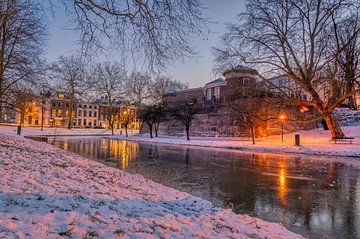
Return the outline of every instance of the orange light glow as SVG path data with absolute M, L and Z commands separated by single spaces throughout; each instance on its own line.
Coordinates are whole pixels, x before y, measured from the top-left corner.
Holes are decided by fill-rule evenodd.
M 281 161 L 280 166 L 278 179 L 279 187 L 278 191 L 280 202 L 283 204 L 287 203 L 286 202 L 287 186 L 286 165 L 284 161 Z
M 280 114 L 282 115 L 279 115 L 279 119 L 282 120 L 284 120 L 288 117 L 284 114 Z

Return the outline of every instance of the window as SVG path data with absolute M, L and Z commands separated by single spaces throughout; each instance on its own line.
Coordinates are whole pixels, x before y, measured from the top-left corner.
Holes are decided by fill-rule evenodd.
M 61 107 L 61 103 L 59 101 L 58 103 L 58 107 Z
M 97 122 L 98 121 L 94 120 L 94 126 L 96 126 Z
M 72 111 L 72 117 L 75 117 L 75 111 Z
M 85 105 L 83 105 L 83 108 L 87 108 L 87 106 Z
M 90 104 L 89 109 L 92 109 L 92 106 Z
M 80 109 L 78 112 L 78 116 L 81 117 L 82 115 L 82 111 Z
M 56 103 L 54 101 L 52 104 L 53 107 L 56 107 Z
M 210 97 L 212 97 L 211 90 L 212 89 L 207 89 L 206 99 L 209 100 L 213 99 Z
M 57 117 L 61 117 L 62 115 L 62 110 L 59 109 L 57 112 Z
M 92 111 L 89 111 L 89 117 L 92 117 Z M 90 107 L 89 106 L 89 108 L 90 108 Z
M 220 99 L 220 87 L 215 87 L 214 90 L 214 95 L 216 99 Z
M 88 111 L 84 110 L 83 115 L 85 117 L 87 117 L 87 112 Z
M 81 126 L 81 119 L 79 119 L 78 122 L 78 126 Z
M 56 117 L 56 110 L 54 108 L 51 113 L 51 117 Z
M 66 107 L 69 108 L 69 103 L 66 103 Z
M 69 113 L 69 111 L 67 109 L 65 115 L 66 113 L 66 117 L 68 117 Z
M 87 120 L 85 118 L 83 121 L 83 122 L 84 127 L 87 123 Z
M 98 112 L 94 111 L 94 117 L 97 117 L 97 113 Z
M 79 104 L 79 108 L 82 108 L 82 106 L 83 105 Z
M 97 106 L 94 106 L 94 109 L 97 109 Z
M 60 99 L 64 99 L 64 93 L 59 93 L 58 98 Z
M 248 85 L 249 81 L 249 78 L 243 78 L 243 85 Z

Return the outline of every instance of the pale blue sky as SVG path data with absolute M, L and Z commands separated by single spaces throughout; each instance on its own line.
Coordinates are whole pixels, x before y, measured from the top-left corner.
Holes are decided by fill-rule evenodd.
M 190 87 L 194 87 L 201 86 L 216 77 L 212 72 L 213 64 L 213 57 L 211 53 L 211 47 L 218 45 L 220 41 L 219 37 L 225 32 L 225 28 L 224 24 L 227 22 L 234 22 L 238 13 L 244 10 L 245 4 L 244 0 L 210 0 L 204 1 L 208 8 L 206 14 L 214 23 L 210 24 L 210 28 L 213 33 L 208 35 L 207 39 L 203 39 L 202 37 L 196 38 L 193 42 L 194 49 L 199 52 L 199 56 L 196 60 L 192 59 L 185 59 L 185 62 L 178 62 L 173 66 L 169 66 L 166 74 L 175 79 L 180 81 L 189 83 Z M 76 51 L 77 47 L 76 41 L 78 40 L 78 33 L 67 29 L 69 28 L 69 23 L 63 9 L 58 6 L 54 13 L 54 17 L 50 18 L 49 34 L 50 34 L 45 56 L 48 61 L 55 61 L 59 55 L 69 55 Z M 111 55 L 109 53 L 103 55 L 103 59 L 109 60 L 116 59 L 117 55 Z

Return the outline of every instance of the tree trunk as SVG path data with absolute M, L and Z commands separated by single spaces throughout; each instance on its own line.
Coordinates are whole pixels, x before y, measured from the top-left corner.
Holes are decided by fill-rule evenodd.
M 187 140 L 190 141 L 190 140 L 189 129 L 190 131 L 189 127 L 186 127 L 186 132 Z
M 326 116 L 325 115 L 324 119 L 331 133 L 333 139 L 336 138 L 341 138 L 345 136 L 342 130 L 335 117 L 331 114 L 330 114 Z
M 111 130 L 113 136 L 114 134 L 114 126 L 115 125 L 111 124 Z
M 348 107 L 351 109 L 357 109 L 355 97 L 355 94 L 351 96 L 348 99 Z M 354 89 L 354 83 L 351 82 L 353 81 L 347 81 L 346 89 L 346 93 L 349 93 L 353 91 Z
M 125 129 L 126 137 L 128 137 L 128 126 L 126 124 Z
M 149 125 L 150 138 L 153 138 L 152 125 Z
M 41 131 L 43 131 L 44 121 L 44 102 L 42 99 L 41 113 Z
M 252 139 L 252 143 L 255 144 L 255 140 L 254 133 L 253 124 L 254 123 L 250 122 L 250 127 Z
M 154 126 L 155 132 L 155 137 L 158 137 L 158 132 L 159 124 L 155 124 L 155 128 Z

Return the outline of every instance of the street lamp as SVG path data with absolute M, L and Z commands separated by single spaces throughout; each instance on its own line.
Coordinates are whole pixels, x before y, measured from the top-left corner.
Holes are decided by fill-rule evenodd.
M 284 142 L 283 134 L 284 128 L 284 123 L 287 117 L 286 114 L 280 114 L 279 117 L 278 117 L 281 122 L 281 126 L 282 126 L 281 128 L 282 142 Z

